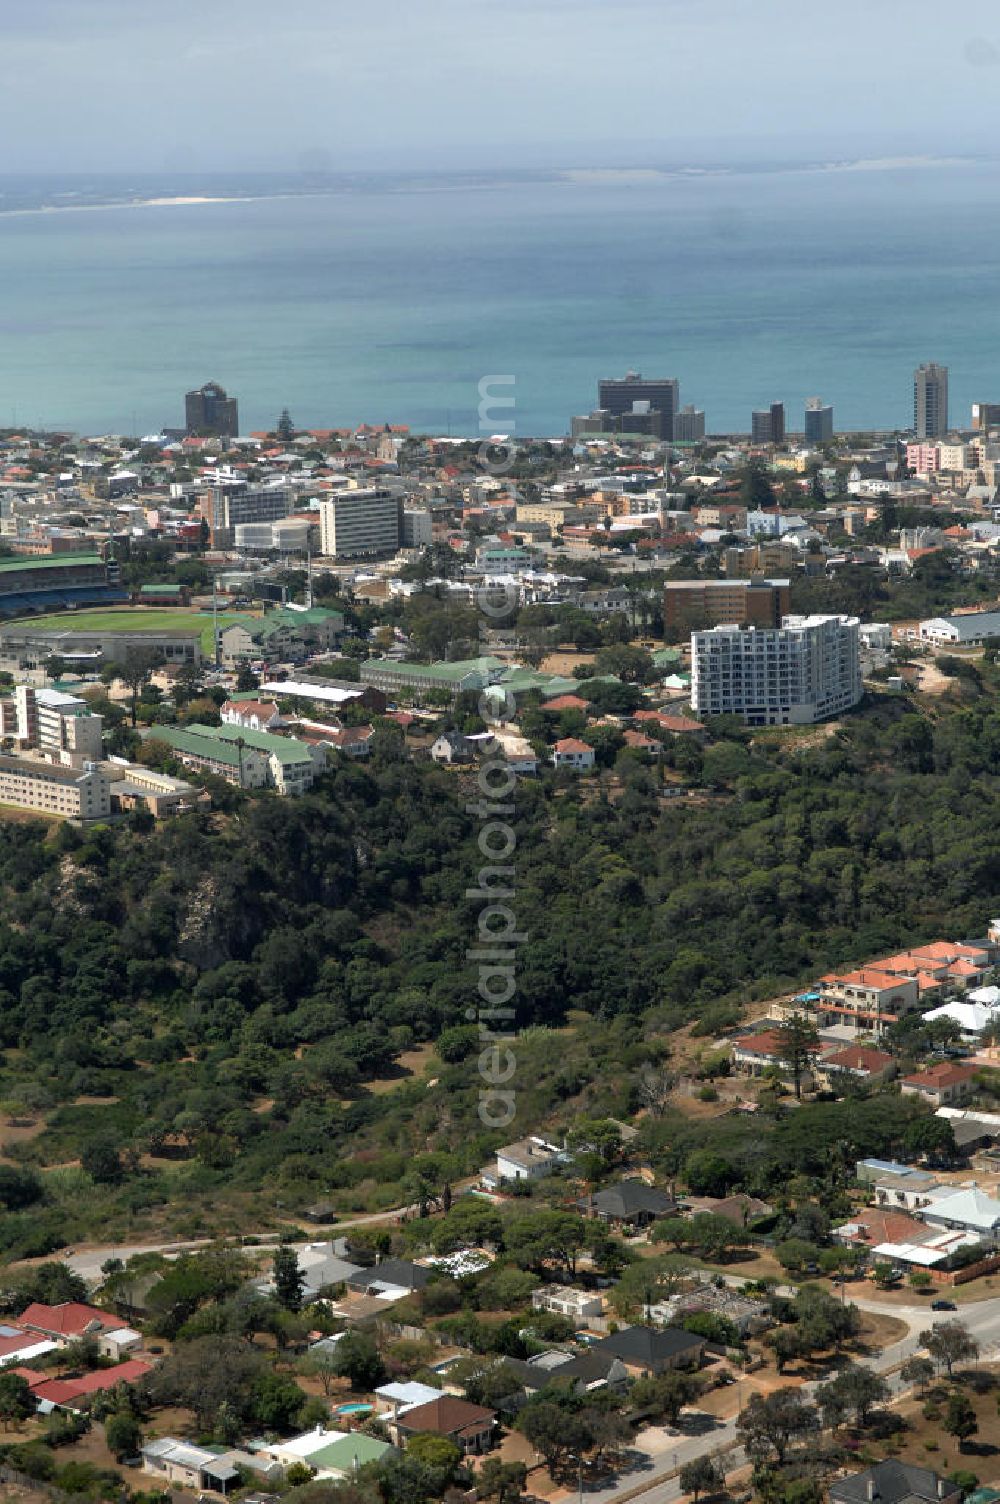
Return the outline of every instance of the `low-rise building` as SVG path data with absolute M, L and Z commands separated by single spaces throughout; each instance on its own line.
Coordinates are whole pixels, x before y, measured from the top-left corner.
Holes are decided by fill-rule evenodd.
M 561 1285 L 551 1286 L 542 1286 L 532 1293 L 532 1309 L 557 1313 L 577 1322 L 602 1315 L 604 1308 L 604 1298 L 598 1293 Z
M 157 727 L 149 740 L 163 742 L 185 766 L 220 777 L 244 790 L 264 788 L 268 784 L 269 768 L 267 758 L 256 749 L 222 740 L 210 734 L 215 728 L 203 727 L 197 724 L 185 728 Z
M 0 754 L 0 803 L 61 818 L 84 821 L 107 818 L 111 811 L 110 777 L 98 763 L 88 763 L 81 768 L 67 767 L 43 761 Z
M 531 1136 L 499 1148 L 496 1154 L 496 1174 L 500 1181 L 530 1180 L 540 1179 L 552 1172 L 567 1159 L 565 1151 L 537 1137 Z
M 964 1100 L 975 1090 L 976 1067 L 948 1061 L 943 1061 L 924 1070 L 901 1078 L 900 1087 L 903 1094 L 919 1096 L 936 1108 Z
M 226 700 L 220 709 L 220 718 L 222 723 L 260 731 L 272 731 L 283 724 L 277 705 L 272 702 L 263 702 L 252 699 Z
M 653 1377 L 675 1368 L 699 1366 L 705 1346 L 705 1338 L 678 1328 L 655 1328 L 637 1325 L 624 1328 L 601 1339 L 594 1346 L 598 1350 L 618 1358 L 632 1375 L 638 1377 Z
M 657 1218 L 670 1215 L 676 1210 L 676 1203 L 670 1195 L 638 1179 L 630 1179 L 597 1192 L 578 1203 L 580 1210 L 615 1226 L 633 1228 L 646 1226 Z
M 552 748 L 552 763 L 558 769 L 566 768 L 579 772 L 588 771 L 595 766 L 595 749 L 578 738 L 566 737 L 557 741 Z
M 952 646 L 971 647 L 982 646 L 986 641 L 1000 637 L 1000 611 L 983 611 L 954 614 L 920 621 L 918 630 L 920 639 L 935 646 L 947 647 Z
M 435 1400 L 402 1411 L 395 1421 L 395 1431 L 400 1441 L 404 1442 L 414 1435 L 429 1432 L 442 1436 L 456 1445 L 463 1454 L 482 1453 L 492 1446 L 496 1422 L 495 1412 L 451 1395 L 440 1395 Z
M 370 659 L 361 663 L 359 671 L 361 683 L 375 687 L 388 695 L 403 695 L 419 698 L 431 691 L 444 691 L 453 699 L 465 691 L 482 690 L 498 681 L 506 667 L 502 660 L 490 656 L 475 659 L 427 664 L 400 661 L 389 658 Z
M 831 1504 L 961 1504 L 963 1491 L 960 1486 L 928 1469 L 889 1458 L 866 1469 L 835 1480 L 829 1484 L 828 1493 Z
M 127 812 L 137 809 L 146 809 L 157 819 L 189 811 L 203 804 L 211 804 L 210 794 L 187 781 L 123 759 L 111 759 L 104 765 L 111 779 L 111 811 Z
M 305 609 L 285 607 L 273 610 L 260 617 L 245 616 L 231 623 L 219 633 L 221 660 L 226 667 L 233 667 L 248 660 L 264 660 L 270 662 L 299 662 L 311 653 L 325 652 L 334 647 L 344 629 L 343 613 L 319 607 Z

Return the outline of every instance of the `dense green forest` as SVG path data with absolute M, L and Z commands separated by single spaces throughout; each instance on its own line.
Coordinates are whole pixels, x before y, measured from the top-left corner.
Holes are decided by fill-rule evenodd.
M 517 951 L 518 1117 L 514 1130 L 489 1135 L 476 1116 L 478 1038 L 465 1013 L 477 998 L 471 962 L 479 905 L 465 896 L 481 866 L 475 817 L 465 811 L 475 778 L 397 759 L 391 743 L 368 767 L 338 766 L 303 800 L 226 795 L 221 808 L 147 828 L 148 821 L 85 832 L 30 823 L 0 824 L 0 1096 L 7 1119 L 36 1125 L 6 1149 L 17 1165 L 0 1167 L 0 1242 L 10 1255 L 47 1252 L 100 1227 L 111 1237 L 160 1225 L 181 1236 L 203 1229 L 253 1230 L 291 1216 L 322 1195 L 346 1211 L 399 1205 L 420 1175 L 438 1183 L 475 1170 L 504 1136 L 638 1107 L 644 1073 L 670 1058 L 672 1031 L 693 1020 L 706 1039 L 737 1020 L 746 1003 L 810 980 L 819 971 L 940 934 L 977 935 L 1000 906 L 1000 715 L 977 670 L 932 714 L 888 697 L 826 737 L 724 735 L 703 753 L 682 754 L 704 800 L 664 800 L 657 772 L 627 757 L 596 782 L 554 776 L 517 785 L 516 914 L 529 939 Z M 415 1071 L 401 1070 L 398 1057 L 425 1046 Z

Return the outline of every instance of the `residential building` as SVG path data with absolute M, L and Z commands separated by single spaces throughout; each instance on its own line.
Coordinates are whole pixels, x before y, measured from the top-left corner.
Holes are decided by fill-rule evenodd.
M 383 1257 L 373 1266 L 359 1269 L 357 1273 L 348 1277 L 347 1282 L 350 1289 L 365 1294 L 375 1294 L 396 1291 L 403 1294 L 424 1288 L 430 1281 L 432 1270 L 426 1267 L 401 1258 Z
M 922 1071 L 901 1078 L 900 1089 L 903 1094 L 918 1096 L 936 1108 L 965 1100 L 975 1089 L 976 1067 L 947 1061 L 938 1063 Z
M 786 430 L 785 411 L 783 402 L 772 402 L 768 409 L 753 411 L 751 419 L 751 440 L 753 444 L 768 445 L 779 445 L 784 443 Z
M 673 440 L 677 443 L 697 443 L 705 438 L 706 428 L 705 410 L 696 409 L 693 405 L 686 405 L 675 412 L 673 426 Z
M 81 698 L 50 688 L 36 688 L 27 684 L 15 687 L 15 701 L 17 709 L 17 726 L 16 739 L 20 749 L 36 748 L 44 755 L 66 766 L 81 768 L 88 762 L 98 761 L 102 754 L 102 717 L 92 714 L 88 703 Z
M 923 1220 L 931 1226 L 970 1233 L 982 1240 L 996 1242 L 1000 1233 L 1000 1200 L 989 1196 L 975 1185 L 952 1189 L 943 1189 L 932 1197 L 922 1212 Z
M 292 492 L 284 486 L 266 486 L 252 485 L 247 481 L 227 481 L 214 486 L 200 498 L 196 512 L 208 525 L 211 545 L 216 548 L 230 548 L 234 545 L 236 528 L 242 525 L 257 523 L 272 523 L 287 516 L 292 506 Z
M 498 1149 L 496 1155 L 496 1172 L 500 1180 L 527 1180 L 538 1179 L 552 1173 L 565 1159 L 565 1151 L 537 1137 L 532 1136 L 509 1144 Z
M 601 1190 L 577 1203 L 580 1210 L 617 1227 L 638 1228 L 647 1226 L 657 1218 L 670 1215 L 676 1210 L 676 1203 L 672 1196 L 638 1179 L 622 1180 L 618 1185 Z
M 588 771 L 595 766 L 595 752 L 593 747 L 576 738 L 566 737 L 557 741 L 552 748 L 552 763 L 558 769 L 567 768 L 579 772 Z
M 321 549 L 324 556 L 332 558 L 346 558 L 396 553 L 400 545 L 402 508 L 399 495 L 387 489 L 374 487 L 343 490 L 320 504 Z
M 465 736 L 456 732 L 448 732 L 440 735 L 430 747 L 430 756 L 435 762 L 448 765 L 459 763 L 467 763 L 473 760 L 475 743 Z
M 61 1345 L 76 1341 L 85 1336 L 95 1336 L 121 1328 L 120 1318 L 110 1312 L 75 1301 L 52 1305 L 36 1302 L 29 1304 L 17 1319 L 19 1325 L 39 1333 Z
M 973 403 L 972 408 L 972 427 L 976 432 L 984 433 L 991 429 L 1000 427 L 1000 403 Z
M 749 546 L 731 546 L 726 548 L 723 555 L 723 566 L 726 579 L 751 579 L 758 576 L 787 576 L 801 564 L 801 551 L 792 543 L 774 539 L 766 539 Z M 787 600 L 772 620 L 760 623 L 766 625 L 780 625 L 780 619 L 787 609 Z M 696 625 L 715 625 L 721 623 L 713 622 L 700 622 Z
M 811 724 L 846 711 L 858 703 L 863 694 L 857 618 L 841 616 L 787 616 L 780 628 L 725 626 L 692 633 L 692 707 L 699 716 L 733 714 L 741 717 L 748 726 Z
M 824 403 L 821 397 L 812 397 L 806 400 L 804 419 L 804 436 L 807 444 L 818 445 L 830 442 L 834 435 L 833 407 Z
M 933 1195 L 939 1188 L 939 1180 L 932 1174 L 907 1167 L 903 1173 L 885 1172 L 874 1181 L 875 1202 L 880 1206 L 890 1206 L 912 1212 L 921 1210 L 929 1204 Z
M 425 1432 L 435 1433 L 453 1442 L 463 1454 L 484 1452 L 491 1447 L 496 1423 L 495 1412 L 451 1395 L 440 1395 L 435 1400 L 403 1410 L 395 1421 L 395 1433 L 402 1443 L 410 1437 Z
M 663 605 L 664 627 L 667 634 L 692 631 L 723 625 L 750 625 L 778 627 L 790 608 L 790 583 L 788 579 L 739 578 L 665 582 L 663 589 Z
M 252 699 L 245 700 L 228 700 L 220 707 L 220 717 L 223 724 L 240 726 L 254 730 L 271 731 L 284 724 L 278 710 L 277 704 L 273 702 L 262 702 Z
M 352 1432 L 347 1434 L 336 1435 L 332 1432 L 326 1444 L 311 1452 L 306 1459 L 307 1465 L 315 1471 L 317 1480 L 336 1482 L 355 1478 L 361 1466 L 379 1461 L 394 1450 L 388 1442 L 361 1432 Z
M 230 398 L 218 383 L 210 382 L 199 389 L 190 391 L 185 396 L 185 427 L 188 435 L 204 435 L 224 437 L 237 437 L 239 432 L 238 403 L 236 397 Z
M 87 1403 L 94 1394 L 113 1390 L 120 1384 L 134 1384 L 152 1372 L 152 1365 L 137 1359 L 133 1359 L 73 1378 L 51 1378 L 31 1386 L 33 1396 L 40 1406 L 61 1408 L 80 1412 L 87 1408 Z
M 884 1051 L 861 1044 L 853 1044 L 822 1054 L 815 1064 L 813 1074 L 818 1083 L 828 1089 L 838 1091 L 842 1089 L 846 1079 L 861 1081 L 885 1081 L 895 1074 L 896 1066 L 895 1058 Z
M 622 379 L 602 379 L 598 385 L 598 409 L 615 417 L 646 411 L 659 413 L 659 437 L 668 440 L 674 438 L 674 416 L 680 405 L 680 384 L 676 378 L 643 379 L 640 373 L 630 371 Z
M 563 1315 L 576 1322 L 603 1315 L 604 1299 L 599 1293 L 560 1285 L 545 1285 L 535 1290 L 532 1295 L 532 1309 L 547 1311 Z
M 914 432 L 918 440 L 942 438 L 948 430 L 948 368 L 934 363 L 924 363 L 914 371 L 913 394 Z
M 147 1442 L 141 1449 L 143 1470 L 171 1484 L 196 1492 L 204 1490 L 225 1494 L 243 1487 L 243 1477 L 238 1468 L 248 1468 L 259 1475 L 267 1484 L 277 1485 L 283 1477 L 283 1467 L 269 1459 L 233 1450 L 221 1452 L 171 1437 L 163 1437 Z
M 916 978 L 897 975 L 870 967 L 865 967 L 846 973 L 831 973 L 824 976 L 819 983 L 820 995 L 816 1010 L 820 1025 L 850 1024 L 859 1032 L 879 1037 L 889 1025 L 919 1006 L 920 990 Z
M 929 1469 L 888 1458 L 862 1471 L 831 1481 L 827 1491 L 831 1504 L 961 1504 L 963 1488 Z
M 374 1409 L 376 1415 L 388 1417 L 390 1422 L 395 1421 L 403 1410 L 432 1402 L 440 1397 L 440 1390 L 416 1381 L 392 1382 L 381 1386 L 374 1391 Z
M 700 1364 L 705 1345 L 705 1338 L 683 1330 L 669 1327 L 661 1329 L 638 1325 L 624 1328 L 603 1338 L 594 1345 L 595 1349 L 618 1358 L 633 1377 L 657 1376 L 671 1369 L 696 1366 Z
M 731 1057 L 735 1068 L 750 1076 L 758 1076 L 769 1069 L 785 1070 L 788 1058 L 787 1045 L 780 1031 L 772 1028 L 741 1036 L 733 1040 L 731 1047 Z M 811 1054 L 819 1054 L 820 1046 L 816 1044 L 808 1047 Z
M 88 763 L 79 768 L 57 765 L 43 761 L 0 754 L 0 803 L 68 819 L 85 821 L 104 818 L 111 813 L 110 777 L 97 763 Z

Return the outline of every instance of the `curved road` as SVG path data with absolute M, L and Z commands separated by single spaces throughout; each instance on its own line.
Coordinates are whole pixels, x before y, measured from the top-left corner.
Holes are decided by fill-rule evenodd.
M 647 1465 L 600 1488 L 585 1487 L 586 1504 L 625 1504 L 626 1500 L 641 1498 L 643 1504 L 674 1504 L 683 1497 L 677 1474 L 683 1464 L 705 1454 L 718 1454 L 728 1473 L 745 1464 L 747 1460 L 738 1444 L 735 1419 L 720 1421 L 692 1411 L 687 1417 L 691 1434 L 678 1433 L 675 1445 L 647 1459 Z M 945 1316 L 930 1311 L 929 1304 L 890 1305 L 868 1297 L 852 1297 L 852 1303 L 864 1312 L 892 1316 L 908 1324 L 908 1334 L 878 1352 L 858 1360 L 884 1376 L 895 1396 L 906 1390 L 898 1375 L 899 1366 L 920 1349 L 919 1333 L 939 1319 L 961 1319 L 980 1346 L 984 1360 L 1000 1356 L 1000 1296 L 966 1304 Z M 91 1284 L 99 1282 L 103 1263 L 113 1256 L 125 1260 L 140 1253 L 159 1252 L 168 1257 L 209 1245 L 212 1238 L 170 1243 L 108 1247 L 64 1254 L 64 1261 Z M 338 1222 L 327 1228 L 317 1227 L 312 1237 L 305 1237 L 299 1247 L 313 1241 L 326 1241 L 348 1229 L 393 1221 L 418 1208 L 414 1206 Z M 249 1251 L 279 1246 L 273 1232 L 262 1233 Z M 745 1282 L 740 1276 L 726 1276 L 726 1282 L 738 1287 Z M 811 1382 L 803 1388 L 810 1395 L 816 1386 Z

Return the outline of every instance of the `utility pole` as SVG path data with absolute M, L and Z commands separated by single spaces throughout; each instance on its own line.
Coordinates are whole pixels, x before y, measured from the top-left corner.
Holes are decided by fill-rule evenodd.
M 220 637 L 218 623 L 217 578 L 213 572 L 212 583 L 212 606 L 214 653 L 214 665 L 217 670 L 220 666 L 221 657 L 220 644 Z

